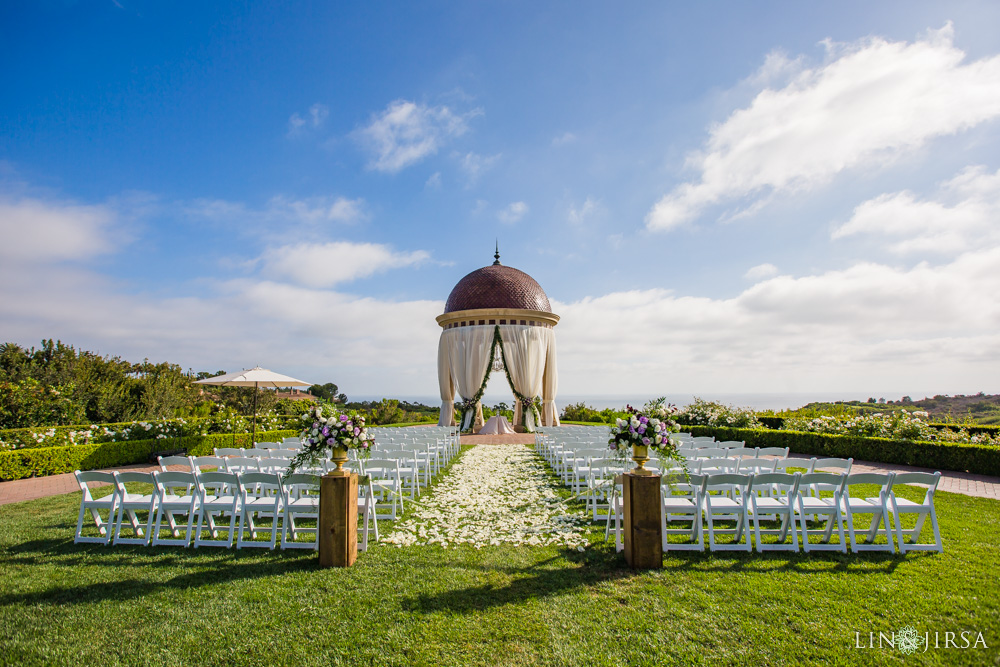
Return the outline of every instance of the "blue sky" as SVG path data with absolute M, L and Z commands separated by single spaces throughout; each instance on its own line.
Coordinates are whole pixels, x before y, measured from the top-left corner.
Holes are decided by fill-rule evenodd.
M 488 262 L 498 237 L 503 261 L 536 277 L 559 312 L 560 392 L 569 395 L 798 392 L 842 392 L 845 398 L 884 394 L 1000 392 L 1000 149 L 1000 6 L 988 2 L 774 3 L 351 3 L 147 3 L 6 2 L 0 17 L 0 338 L 28 346 L 47 336 L 131 359 L 168 360 L 196 370 L 233 370 L 258 364 L 318 382 L 335 381 L 349 394 L 436 395 L 436 316 L 457 279 Z

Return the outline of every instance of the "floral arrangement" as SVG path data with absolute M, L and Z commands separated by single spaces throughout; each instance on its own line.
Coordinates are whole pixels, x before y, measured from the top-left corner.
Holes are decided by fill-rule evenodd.
M 327 458 L 327 453 L 335 449 L 356 450 L 364 457 L 368 456 L 374 443 L 374 436 L 366 427 L 364 417 L 356 413 L 344 414 L 332 413 L 324 406 L 318 406 L 311 409 L 300 418 L 307 423 L 300 434 L 303 442 L 303 450 L 293 458 L 288 467 L 288 475 L 303 465 L 316 463 L 320 460 Z
M 683 461 L 669 435 L 678 430 L 677 424 L 672 418 L 677 412 L 677 407 L 665 403 L 665 399 L 657 399 L 646 404 L 641 411 L 629 405 L 626 406 L 627 418 L 618 418 L 610 430 L 609 447 L 616 455 L 624 457 L 632 446 L 645 446 L 656 452 L 659 457 Z

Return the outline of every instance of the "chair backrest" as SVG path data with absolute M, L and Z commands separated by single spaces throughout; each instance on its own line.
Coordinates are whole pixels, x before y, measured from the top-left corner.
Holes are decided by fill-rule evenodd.
M 743 441 L 720 441 L 714 443 L 713 446 L 717 448 L 728 449 L 745 448 L 747 444 Z
M 91 471 L 81 471 L 77 470 L 74 474 L 86 500 L 92 500 L 91 489 L 90 484 L 110 484 L 116 493 L 115 475 L 111 472 Z
M 926 488 L 924 502 L 931 501 L 938 486 L 941 476 L 940 472 L 929 473 L 921 472 L 910 472 L 906 473 L 894 473 L 890 482 L 890 491 L 895 497 L 895 492 L 892 487 L 900 484 L 907 485 L 918 485 Z
M 853 463 L 853 458 L 846 459 L 838 458 L 816 458 L 813 462 L 809 472 L 829 471 L 836 470 L 841 471 L 845 474 L 849 474 Z
M 885 494 L 890 490 L 891 486 L 892 473 L 855 473 L 844 476 L 843 496 L 848 497 L 852 496 L 850 488 L 854 485 L 875 485 L 880 487 L 880 497 L 884 499 Z M 867 488 L 860 495 L 866 496 L 870 495 Z
M 728 491 L 737 486 L 740 492 L 745 495 L 751 487 L 755 476 L 752 474 L 728 473 L 704 475 L 705 479 L 704 488 L 705 492 L 716 491 Z
M 290 459 L 295 457 L 298 453 L 298 450 L 290 449 L 273 449 L 268 451 L 268 457 L 273 458 L 286 458 Z
M 274 442 L 254 442 L 254 448 L 261 449 L 280 449 L 281 447 L 280 443 Z
M 773 456 L 779 458 L 787 458 L 789 453 L 789 447 L 782 448 L 778 447 L 764 447 L 762 448 L 758 448 L 756 456 L 758 457 Z
M 239 448 L 214 448 L 213 452 L 215 456 L 219 457 L 240 456 L 244 456 L 245 449 Z
M 714 436 L 692 436 L 690 439 L 695 443 L 714 443 L 715 441 Z
M 183 466 L 188 470 L 192 470 L 192 465 L 189 457 L 183 456 L 166 456 L 168 457 L 158 456 L 157 458 L 161 471 L 168 472 L 168 466 L 174 465 L 175 466 Z
M 290 459 L 282 458 L 262 458 L 256 461 L 258 468 L 261 472 L 283 472 L 288 469 Z
M 370 459 L 364 463 L 365 473 L 377 479 L 385 479 L 394 478 L 398 476 L 399 463 L 397 459 Z
M 227 470 L 227 459 L 215 456 L 198 456 L 196 457 L 191 457 L 191 462 L 192 470 L 199 471 L 205 467 L 213 467 L 223 471 Z
M 300 497 L 304 495 L 319 495 L 319 490 L 320 480 L 319 476 L 306 473 L 294 473 L 281 479 L 282 490 L 286 501 Z
M 700 474 L 719 474 L 727 472 L 736 473 L 738 469 L 739 460 L 735 459 L 722 458 L 702 459 L 700 466 Z
M 155 486 L 161 497 L 168 494 L 177 495 L 186 495 L 189 491 L 196 484 L 194 473 L 190 472 L 158 471 L 153 474 Z
M 756 458 L 758 455 L 756 448 L 739 447 L 730 449 L 728 451 L 727 458 Z
M 236 473 L 255 472 L 259 470 L 259 462 L 257 458 L 243 457 L 233 457 L 225 460 L 225 465 L 219 470 Z
M 710 447 L 712 448 L 702 448 L 695 450 L 698 458 L 706 459 L 727 458 L 729 450 L 720 448 Z
M 754 458 L 746 458 L 742 459 L 737 459 L 738 466 L 737 470 L 740 472 L 774 472 L 776 459 Z
M 808 472 L 811 468 L 813 459 L 791 458 L 784 459 L 780 458 L 773 459 L 775 472 L 788 472 L 790 468 L 798 468 L 803 469 L 796 472 Z
M 842 490 L 847 476 L 839 474 L 821 472 L 819 473 L 812 472 L 802 474 L 800 478 L 800 491 L 814 486 L 817 490 L 832 490 L 835 494 L 839 494 Z
M 131 471 L 117 472 L 113 473 L 115 482 L 115 486 L 120 497 L 124 498 L 128 495 L 140 495 L 129 492 L 127 487 L 131 484 L 147 484 L 152 485 L 154 481 L 152 473 L 148 472 L 135 472 Z
M 236 493 L 239 488 L 239 483 L 238 474 L 227 472 L 208 472 L 204 473 L 196 473 L 195 475 L 198 491 L 203 501 L 212 496 L 230 495 Z
M 239 486 L 242 497 L 253 496 L 268 495 L 272 492 L 280 494 L 282 487 L 280 475 L 275 473 L 255 472 L 247 472 L 238 475 Z
M 791 495 L 797 492 L 799 487 L 801 477 L 801 473 L 793 473 L 763 472 L 754 475 L 754 487 L 773 486 L 781 487 L 781 490 Z

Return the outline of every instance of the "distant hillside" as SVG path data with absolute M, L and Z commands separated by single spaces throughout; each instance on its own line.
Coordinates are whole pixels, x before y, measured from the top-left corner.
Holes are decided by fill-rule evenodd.
M 781 416 L 811 416 L 823 414 L 834 414 L 846 412 L 884 412 L 894 410 L 922 410 L 929 413 L 930 422 L 984 424 L 1000 424 L 1000 395 L 987 395 L 981 392 L 975 395 L 959 395 L 953 396 L 941 395 L 915 400 L 905 396 L 899 401 L 887 401 L 880 399 L 871 398 L 866 401 L 839 401 L 831 403 L 811 403 L 796 410 L 776 413 Z

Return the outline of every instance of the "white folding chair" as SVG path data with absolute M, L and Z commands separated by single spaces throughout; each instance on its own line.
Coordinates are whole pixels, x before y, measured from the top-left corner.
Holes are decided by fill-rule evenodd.
M 192 456 L 190 459 L 190 464 L 193 472 L 199 472 L 206 468 L 221 472 L 227 471 L 227 462 L 233 459 L 216 456 Z
M 135 491 L 135 485 L 144 485 L 153 486 L 153 478 L 151 473 L 143 472 L 115 472 L 114 476 L 118 499 L 118 507 L 113 544 L 129 544 L 148 545 L 156 512 L 157 496 L 154 489 L 150 489 L 150 493 L 144 493 L 145 487 Z M 120 537 L 126 516 L 127 517 L 135 537 Z M 144 525 L 138 517 L 137 512 L 145 512 L 147 517 Z
M 881 551 L 894 552 L 891 522 L 888 505 L 891 486 L 891 474 L 867 473 L 846 475 L 842 496 L 842 510 L 848 530 L 852 551 L 856 553 L 860 551 Z M 858 530 L 855 524 L 855 518 L 858 514 L 871 516 L 871 522 L 864 540 L 859 543 L 856 534 Z M 875 485 L 880 487 L 878 498 L 857 496 L 852 492 L 852 487 L 859 485 Z M 880 533 L 886 540 L 886 544 L 878 544 L 874 541 Z
M 232 457 L 224 460 L 224 466 L 218 469 L 219 472 L 228 472 L 237 474 L 241 474 L 251 472 L 260 472 L 259 459 L 250 457 Z
M 398 461 L 394 459 L 385 459 L 379 458 L 366 461 L 364 467 L 365 473 L 370 476 L 372 485 L 376 498 L 376 509 L 391 509 L 388 514 L 384 512 L 379 514 L 379 518 L 388 518 L 394 520 L 405 510 L 404 503 L 402 484 Z
M 245 450 L 241 448 L 214 448 L 213 450 L 214 456 L 223 458 L 226 457 L 236 457 L 245 456 Z
M 750 509 L 754 524 L 754 534 L 758 551 L 799 551 L 798 534 L 795 523 L 795 508 L 794 501 L 797 494 L 801 475 L 797 473 L 791 475 L 786 473 L 763 472 L 754 475 L 753 489 L 767 489 L 766 496 L 755 492 L 750 493 Z M 760 525 L 761 519 L 772 521 L 778 518 L 782 521 L 777 529 L 761 529 Z M 777 535 L 777 541 L 773 543 L 762 541 L 762 535 Z M 792 540 L 790 544 L 785 541 L 790 531 Z M 771 492 L 777 487 L 781 490 L 776 493 Z
M 663 551 L 678 550 L 693 550 L 704 551 L 702 516 L 703 506 L 703 496 L 706 477 L 698 474 L 688 474 L 686 480 L 668 480 L 661 488 L 661 513 L 662 547 Z M 669 523 L 675 520 L 691 521 L 691 528 L 669 528 Z M 683 535 L 690 541 L 684 542 L 672 542 L 668 539 L 670 535 Z
M 358 506 L 359 518 L 363 518 L 362 538 L 358 549 L 366 552 L 368 545 L 369 531 L 374 532 L 374 538 L 377 543 L 379 540 L 379 533 L 377 519 L 375 512 L 375 497 L 371 477 L 366 475 L 359 476 L 359 493 Z
M 748 500 L 753 484 L 754 476 L 735 473 L 707 474 L 702 495 L 704 512 L 708 530 L 710 551 L 731 550 L 752 551 L 752 542 L 747 525 L 749 510 Z M 715 528 L 715 521 L 735 519 L 736 524 L 734 528 Z M 716 543 L 716 533 L 723 535 L 733 535 L 733 541 L 729 543 Z
M 193 546 L 197 548 L 201 546 L 224 546 L 231 549 L 236 538 L 236 525 L 239 520 L 240 505 L 239 482 L 237 474 L 226 472 L 195 473 L 198 502 L 195 520 L 197 527 Z M 218 539 L 220 530 L 227 532 L 227 539 Z M 207 527 L 211 539 L 201 537 Z M 229 517 L 228 528 L 223 522 L 227 513 Z
M 807 473 L 801 475 L 799 487 L 795 500 L 800 522 L 802 546 L 805 552 L 816 550 L 836 550 L 846 553 L 847 549 L 844 531 L 841 498 L 843 486 L 846 476 L 829 473 Z M 809 529 L 807 523 L 808 517 L 818 517 L 827 516 L 827 523 L 823 529 Z M 838 529 L 839 543 L 835 544 L 830 543 L 834 526 Z M 819 544 L 809 542 L 810 535 L 818 535 L 822 538 Z M 820 494 L 828 490 L 833 496 L 824 496 Z
M 74 474 L 82 492 L 81 502 L 75 536 L 74 543 L 89 543 L 110 544 L 115 523 L 115 516 L 117 509 L 118 494 L 113 473 L 109 472 L 90 471 L 84 472 L 76 470 Z M 82 534 L 84 520 L 87 512 L 90 512 L 99 533 L 98 537 L 86 536 Z M 93 498 L 91 484 L 110 484 L 112 490 L 110 494 L 97 498 Z M 100 511 L 108 512 L 107 520 L 102 519 Z
M 274 549 L 277 543 L 278 527 L 281 518 L 283 497 L 280 476 L 273 473 L 249 472 L 238 475 L 241 506 L 240 524 L 237 541 L 237 549 L 248 547 L 261 547 Z M 259 519 L 271 518 L 271 528 L 262 528 L 254 523 L 255 516 Z M 259 533 L 271 532 L 269 541 L 262 541 L 257 539 Z M 249 531 L 249 539 L 244 537 Z
M 737 460 L 737 472 L 745 474 L 752 473 L 769 473 L 775 471 L 775 459 L 757 458 L 743 458 Z
M 151 535 L 151 546 L 159 545 L 188 546 L 191 540 L 198 497 L 192 490 L 195 484 L 194 474 L 190 472 L 156 471 L 153 475 L 157 496 L 157 507 L 155 523 Z M 165 516 L 171 537 L 161 537 L 162 523 Z M 177 517 L 186 517 L 186 525 L 183 530 L 183 539 L 181 535 L 181 527 Z
M 284 515 L 282 526 L 281 549 L 294 548 L 318 549 L 319 479 L 316 475 L 296 473 L 282 479 Z M 295 524 L 297 518 L 315 521 L 317 527 L 300 527 Z M 295 540 L 300 533 L 313 534 L 313 540 L 307 542 Z
M 943 545 L 934 505 L 934 496 L 942 473 L 909 472 L 894 474 L 891 481 L 891 489 L 889 493 L 889 504 L 895 524 L 898 548 L 902 555 L 910 551 L 930 551 L 943 552 Z M 925 488 L 923 501 L 915 502 L 900 497 L 896 492 L 896 486 L 901 485 L 918 485 Z M 934 544 L 922 544 L 918 542 L 925 520 L 930 517 L 934 540 Z M 902 525 L 902 514 L 916 514 L 916 523 L 913 529 L 904 529 Z

